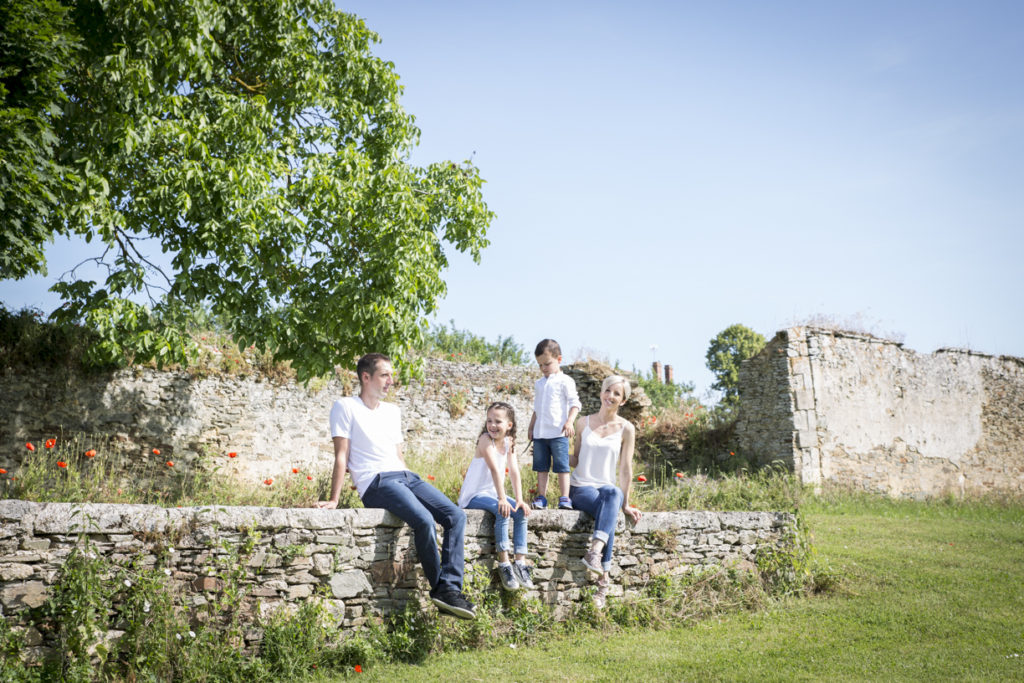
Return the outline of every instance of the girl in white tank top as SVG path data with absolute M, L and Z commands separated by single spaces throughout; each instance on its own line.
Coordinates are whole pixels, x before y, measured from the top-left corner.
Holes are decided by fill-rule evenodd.
M 530 589 L 534 587 L 525 557 L 527 552 L 527 533 L 526 518 L 531 512 L 522 495 L 522 486 L 517 458 L 514 453 L 515 431 L 516 426 L 513 408 L 506 403 L 498 402 L 489 405 L 484 429 L 479 437 L 475 454 L 466 473 L 457 503 L 462 508 L 487 510 L 495 517 L 495 544 L 499 562 L 498 571 L 504 587 L 509 590 Z M 515 498 L 508 497 L 505 492 L 505 476 L 507 472 L 511 481 Z M 511 516 L 513 523 L 513 544 L 509 543 L 508 523 Z M 509 550 L 514 551 L 515 563 L 510 561 Z

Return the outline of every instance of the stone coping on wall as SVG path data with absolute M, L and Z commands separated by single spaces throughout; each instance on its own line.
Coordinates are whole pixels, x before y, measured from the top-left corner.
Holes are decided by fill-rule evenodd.
M 88 542 L 90 550 L 118 565 L 160 569 L 181 604 L 194 609 L 224 587 L 220 572 L 227 566 L 244 569 L 240 583 L 246 594 L 246 614 L 250 618 L 321 595 L 346 630 L 356 629 L 374 615 L 385 615 L 426 594 L 427 585 L 416 559 L 411 530 L 395 516 L 381 509 L 347 509 L 333 510 L 219 506 L 168 508 L 147 505 L 48 503 L 0 499 L 0 611 L 17 626 L 31 628 L 24 620 L 29 610 L 42 605 L 72 549 Z M 703 565 L 727 565 L 752 569 L 760 548 L 784 543 L 796 526 L 794 515 L 782 512 L 675 511 L 648 513 L 636 524 L 628 523 L 620 512 L 614 547 L 611 596 L 620 596 L 661 574 L 681 574 Z M 594 521 L 578 511 L 542 510 L 530 514 L 528 541 L 536 588 L 531 594 L 553 607 L 559 619 L 569 613 L 573 604 L 585 598 L 589 578 L 579 561 L 589 545 Z M 495 556 L 492 515 L 468 509 L 465 539 L 466 567 L 491 572 Z

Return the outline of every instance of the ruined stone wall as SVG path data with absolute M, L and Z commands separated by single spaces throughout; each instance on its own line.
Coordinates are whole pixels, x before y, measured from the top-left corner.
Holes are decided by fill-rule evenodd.
M 959 349 L 945 349 L 926 355 L 903 348 L 902 344 L 861 334 L 811 328 L 793 328 L 779 332 L 758 357 L 743 364 L 741 371 L 741 415 L 738 430 L 742 448 L 763 458 L 787 461 L 807 484 L 837 484 L 897 496 L 916 497 L 996 491 L 1024 494 L 1024 359 L 991 356 Z
M 44 504 L 0 499 L 0 615 L 25 632 L 30 656 L 43 656 L 54 644 L 28 623 L 28 610 L 42 605 L 60 574 L 61 566 L 74 546 L 89 543 L 89 550 L 121 566 L 131 564 L 155 570 L 182 606 L 196 616 L 226 588 L 227 576 L 240 570 L 246 619 L 325 594 L 326 605 L 348 631 L 360 627 L 371 615 L 384 615 L 403 607 L 409 599 L 425 600 L 427 587 L 417 561 L 410 529 L 390 513 L 376 509 L 319 510 L 241 507 L 163 508 L 152 506 L 54 503 Z M 611 572 L 613 596 L 638 588 L 655 576 L 681 574 L 703 565 L 724 565 L 750 569 L 760 549 L 778 544 L 796 525 L 792 514 L 769 512 L 668 512 L 646 514 L 637 525 L 627 524 L 620 512 Z M 555 607 L 556 618 L 564 617 L 587 585 L 586 572 L 578 562 L 589 545 L 594 521 L 580 512 L 547 510 L 530 515 L 528 541 L 538 598 Z M 465 545 L 468 571 L 493 572 L 495 553 L 492 515 L 468 509 Z M 246 630 L 250 646 L 261 637 L 256 628 Z M 500 585 L 492 575 L 494 590 Z
M 335 399 L 357 392 L 355 377 L 303 385 L 269 382 L 257 375 L 196 377 L 183 372 L 164 372 L 146 368 L 130 368 L 102 375 L 50 374 L 42 372 L 9 372 L 0 375 L 0 466 L 10 470 L 25 453 L 24 443 L 84 434 L 107 442 L 125 459 L 150 459 L 153 447 L 160 451 L 159 461 L 173 460 L 179 468 L 191 465 L 206 453 L 217 456 L 236 451 L 240 457 L 229 460 L 220 457 L 222 472 L 248 481 L 284 474 L 294 466 L 313 472 L 331 468 L 333 461 L 327 415 Z M 414 380 L 395 390 L 392 400 L 401 407 L 407 450 L 433 451 L 448 445 L 475 443 L 484 420 L 484 408 L 492 399 L 509 402 L 526 425 L 531 414 L 533 383 L 540 371 L 530 366 L 475 365 L 428 359 L 423 382 Z
M 200 376 L 137 367 L 99 375 L 9 371 L 0 375 L 0 466 L 11 471 L 25 453 L 24 443 L 80 434 L 106 441 L 125 462 L 153 458 L 152 449 L 160 450 L 158 461 L 172 460 L 179 469 L 191 466 L 205 454 L 217 457 L 233 451 L 241 456 L 234 459 L 216 458 L 221 473 L 249 482 L 280 476 L 299 466 L 305 473 L 329 470 L 334 461 L 327 416 L 335 399 L 358 392 L 355 376 L 303 385 L 269 382 L 257 374 Z M 511 404 L 517 415 L 520 442 L 525 446 L 532 406 L 534 384 L 540 373 L 536 366 L 483 365 L 428 359 L 423 378 L 395 388 L 391 400 L 401 407 L 407 450 L 429 454 L 450 446 L 472 446 L 481 432 L 488 403 L 498 400 Z M 581 399 L 596 410 L 601 379 L 612 371 L 596 363 L 563 367 L 580 384 Z M 622 412 L 631 419 L 640 416 L 649 404 L 641 389 L 636 392 Z

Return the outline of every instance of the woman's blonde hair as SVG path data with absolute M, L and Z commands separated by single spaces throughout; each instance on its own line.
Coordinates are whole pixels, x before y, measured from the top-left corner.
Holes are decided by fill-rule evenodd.
M 602 392 L 616 384 L 621 384 L 623 387 L 623 403 L 629 399 L 631 392 L 631 387 L 629 382 L 625 377 L 618 375 L 610 375 L 603 380 L 601 388 Z

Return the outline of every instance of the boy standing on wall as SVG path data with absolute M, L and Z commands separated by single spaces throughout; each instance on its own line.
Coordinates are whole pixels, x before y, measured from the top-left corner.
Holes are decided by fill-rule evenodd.
M 399 406 L 382 401 L 393 383 L 393 372 L 390 360 L 386 355 L 371 352 L 357 362 L 360 396 L 342 398 L 335 402 L 329 415 L 335 455 L 330 499 L 316 503 L 319 508 L 337 508 L 346 471 L 350 473 L 364 507 L 382 508 L 396 515 L 412 528 L 418 557 L 431 588 L 430 598 L 441 612 L 466 619 L 475 618 L 475 608 L 463 595 L 465 513 L 442 493 L 407 468 L 402 453 L 402 437 Z M 435 520 L 444 530 L 440 554 L 437 546 Z
M 557 509 L 574 509 L 569 496 L 569 441 L 574 435 L 574 421 L 581 408 L 575 384 L 572 378 L 561 372 L 560 365 L 562 358 L 559 344 L 553 339 L 544 339 L 536 345 L 535 356 L 543 376 L 535 383 L 534 408 L 528 432 L 534 443 L 533 469 L 537 474 L 537 495 L 533 501 L 533 508 L 542 509 L 547 507 L 546 493 L 548 480 L 548 470 L 556 472 L 560 495 Z

